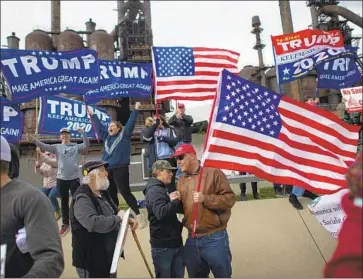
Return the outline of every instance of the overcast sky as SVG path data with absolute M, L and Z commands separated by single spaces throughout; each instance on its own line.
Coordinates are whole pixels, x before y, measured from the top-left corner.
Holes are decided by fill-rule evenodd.
M 257 53 L 253 48 L 255 41 L 255 37 L 251 32 L 251 20 L 254 15 L 259 15 L 264 30 L 261 37 L 266 46 L 263 52 L 266 65 L 274 65 L 270 36 L 282 34 L 281 20 L 278 1 L 151 1 L 152 15 L 152 26 L 155 46 L 188 46 L 193 47 L 200 46 L 225 48 L 241 52 L 239 63 L 240 70 L 244 65 L 258 64 Z M 34 29 L 50 30 L 51 17 L 50 12 L 50 1 L 1 1 L 1 45 L 7 45 L 6 37 L 14 31 L 20 39 L 20 49 L 25 49 L 25 36 Z M 85 23 L 90 17 L 97 24 L 95 29 L 103 29 L 109 32 L 113 29 L 117 22 L 117 1 L 61 1 L 61 23 L 62 31 L 66 28 L 77 30 L 85 30 Z M 310 9 L 306 7 L 306 1 L 290 1 L 294 27 L 294 31 L 299 31 L 307 28 L 311 23 Z M 340 5 L 344 6 L 361 15 L 362 7 L 362 1 L 340 1 Z M 354 25 L 354 34 L 361 35 L 362 30 Z

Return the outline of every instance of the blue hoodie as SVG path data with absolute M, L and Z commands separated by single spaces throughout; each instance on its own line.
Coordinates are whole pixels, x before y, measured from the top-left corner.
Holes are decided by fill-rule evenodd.
M 114 136 L 110 136 L 108 132 L 108 127 L 103 126 L 97 115 L 93 113 L 92 118 L 96 127 L 97 133 L 104 143 L 104 150 L 103 154 L 102 159 L 109 164 L 109 169 L 116 168 L 121 166 L 130 165 L 131 147 L 131 139 L 132 135 L 138 115 L 138 110 L 134 109 L 132 112 L 125 126 L 121 132 Z

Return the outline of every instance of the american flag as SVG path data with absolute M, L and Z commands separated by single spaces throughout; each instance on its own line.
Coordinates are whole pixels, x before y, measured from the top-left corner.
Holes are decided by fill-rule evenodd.
M 202 160 L 204 166 L 252 173 L 259 177 L 275 183 L 288 184 L 305 188 L 316 193 L 325 194 L 333 193 L 345 187 L 345 175 L 349 162 L 353 162 L 356 155 L 358 140 L 359 127 L 346 124 L 333 114 L 302 102 L 295 101 L 223 70 L 214 106 L 208 141 Z
M 219 75 L 224 68 L 234 73 L 238 73 L 237 64 L 240 54 L 233 51 L 222 49 L 197 47 L 193 48 L 189 47 L 153 47 L 152 49 L 155 84 L 155 99 L 159 102 L 165 100 L 192 100 L 196 101 L 213 100 L 216 92 Z

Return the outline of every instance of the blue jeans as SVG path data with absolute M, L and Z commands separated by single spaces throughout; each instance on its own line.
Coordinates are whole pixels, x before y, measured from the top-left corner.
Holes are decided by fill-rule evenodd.
M 183 257 L 183 248 L 182 246 L 179 248 L 151 248 L 152 259 L 154 264 L 155 274 L 156 278 L 184 278 L 185 268 Z
M 231 278 L 232 274 L 232 269 L 231 265 L 232 257 L 230 249 L 228 233 L 225 229 L 224 231 L 217 232 L 210 235 L 204 236 L 197 238 L 193 238 L 189 235 L 184 246 L 185 250 L 184 251 L 185 256 L 184 260 L 188 271 L 189 278 L 208 278 L 211 270 L 215 278 Z
M 57 198 L 59 195 L 57 189 L 57 187 L 54 187 L 49 189 L 42 187 L 41 190 L 49 199 L 50 200 L 53 211 L 54 212 L 58 212 L 59 210 L 59 206 Z
M 305 190 L 304 188 L 296 186 L 293 186 L 292 193 L 293 194 L 297 197 L 300 197 L 304 194 Z

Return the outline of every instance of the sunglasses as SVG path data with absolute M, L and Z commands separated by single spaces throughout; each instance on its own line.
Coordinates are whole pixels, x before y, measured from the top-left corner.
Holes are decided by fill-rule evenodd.
M 185 155 L 183 154 L 184 155 L 177 156 L 176 159 L 179 160 L 184 160 Z

